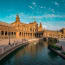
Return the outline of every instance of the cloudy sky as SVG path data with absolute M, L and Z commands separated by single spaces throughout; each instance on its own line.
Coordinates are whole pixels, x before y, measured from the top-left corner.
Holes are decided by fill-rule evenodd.
M 42 22 L 44 28 L 50 29 L 53 30 L 57 30 L 62 28 L 65 27 L 65 0 L 0 0 L 0 21 L 1 21 L 5 22 L 10 23 L 15 21 L 16 14 L 19 14 L 21 22 L 26 23 L 33 22 L 35 19 L 38 23 Z

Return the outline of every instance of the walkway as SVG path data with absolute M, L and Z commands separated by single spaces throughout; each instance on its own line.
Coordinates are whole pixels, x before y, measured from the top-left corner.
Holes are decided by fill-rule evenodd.
M 1 60 L 9 54 L 18 48 L 29 43 L 26 43 L 29 41 L 20 40 L 18 41 L 16 41 L 10 45 L 7 45 L 7 44 L 3 46 L 1 44 L 0 47 L 0 60 Z
M 55 44 L 61 46 L 62 46 L 63 51 L 65 51 L 65 40 L 59 40 L 59 43 Z
M 3 39 L 5 40 L 0 40 L 0 60 L 1 60 L 9 54 L 18 48 L 22 46 L 35 41 L 38 42 L 39 39 L 28 39 L 30 40 L 22 39 L 11 39 L 10 41 L 11 45 L 8 44 L 9 40 L 7 39 Z

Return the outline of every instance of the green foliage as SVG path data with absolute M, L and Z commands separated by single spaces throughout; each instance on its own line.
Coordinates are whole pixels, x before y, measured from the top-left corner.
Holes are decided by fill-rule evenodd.
M 55 49 L 58 50 L 62 50 L 62 48 L 56 45 L 50 45 L 50 47 Z
M 61 53 L 65 55 L 65 52 L 63 52 Z
M 49 45 L 52 45 L 56 44 L 58 40 L 55 38 L 48 38 L 48 41 Z

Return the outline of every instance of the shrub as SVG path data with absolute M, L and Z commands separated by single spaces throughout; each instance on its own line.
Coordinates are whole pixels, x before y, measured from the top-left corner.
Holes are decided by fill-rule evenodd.
M 65 52 L 63 52 L 61 53 L 65 55 Z
M 62 48 L 58 46 L 54 45 L 50 45 L 50 47 L 55 49 L 58 50 L 62 50 Z

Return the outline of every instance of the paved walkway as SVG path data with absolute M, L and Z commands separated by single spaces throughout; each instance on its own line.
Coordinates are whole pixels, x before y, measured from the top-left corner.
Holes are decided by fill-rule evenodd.
M 55 44 L 61 46 L 62 46 L 63 51 L 65 51 L 65 40 L 59 40 L 59 43 Z
M 6 52 L 5 50 L 3 54 L 0 54 L 0 60 L 1 60 L 9 54 L 18 48 L 24 45 L 29 44 L 25 42 L 26 43 L 21 43 L 11 46 L 8 48 L 7 48 Z
M 9 41 L 9 39 L 0 39 L 0 46 L 8 45 Z M 10 39 L 10 43 L 13 44 L 15 42 L 21 42 L 23 40 L 21 39 Z M 40 40 L 38 39 L 34 38 L 36 39 L 28 39 L 29 42 L 34 42 L 32 41 Z
M 9 39 L 0 39 L 0 46 L 3 45 L 8 45 L 9 41 Z M 21 41 L 23 39 L 10 39 L 10 42 L 11 44 L 15 42 L 16 41 Z
M 27 44 L 30 42 L 38 41 L 40 39 L 28 39 L 30 40 L 22 39 L 10 39 L 10 41 L 11 45 L 7 44 L 9 43 L 9 40 L 7 39 L 2 39 L 4 40 L 0 40 L 0 61 L 2 59 L 13 51 L 23 45 Z M 28 42 L 28 43 L 27 43 L 27 42 Z

